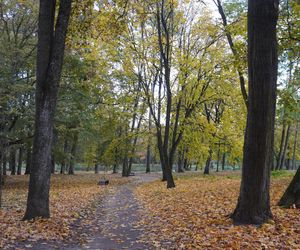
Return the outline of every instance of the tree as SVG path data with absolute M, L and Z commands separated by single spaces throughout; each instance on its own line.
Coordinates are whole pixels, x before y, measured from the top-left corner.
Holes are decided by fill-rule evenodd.
M 36 103 L 35 126 L 35 133 L 33 145 L 32 162 L 26 212 L 23 219 L 27 220 L 39 217 L 47 218 L 50 217 L 49 204 L 49 195 L 51 170 L 48 163 L 52 142 L 53 132 L 54 114 L 56 107 L 58 89 L 62 67 L 66 36 L 71 9 L 71 0 L 60 1 L 58 14 L 56 19 L 56 0 L 40 0 L 39 14 L 38 35 L 37 64 Z
M 294 205 L 298 208 L 300 208 L 300 191 L 299 187 L 300 177 L 300 169 L 299 167 L 294 177 L 283 195 L 277 205 L 288 208 Z
M 248 63 L 249 85 L 249 104 L 246 129 L 245 133 L 243 165 L 240 192 L 236 208 L 232 216 L 234 223 L 249 224 L 261 224 L 272 217 L 270 206 L 269 188 L 270 184 L 270 173 L 273 156 L 274 126 L 276 98 L 277 64 L 277 50 L 276 27 L 278 16 L 278 12 L 279 0 L 248 0 Z

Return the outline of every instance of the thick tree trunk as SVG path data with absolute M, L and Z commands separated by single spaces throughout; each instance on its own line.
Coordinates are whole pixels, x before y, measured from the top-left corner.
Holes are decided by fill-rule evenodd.
M 23 154 L 23 149 L 21 146 L 19 149 L 18 165 L 17 171 L 17 175 L 21 175 L 22 171 Z
M 31 160 L 31 156 L 32 154 L 30 145 L 27 145 L 27 149 L 25 150 L 27 150 L 26 155 L 26 164 L 25 175 L 30 174 Z
M 175 183 L 173 178 L 172 169 L 172 163 L 168 162 L 170 163 L 165 164 L 164 168 L 165 170 L 165 176 L 167 183 L 167 188 L 173 188 L 175 187 Z
M 12 148 L 10 151 L 10 157 L 9 166 L 11 173 L 11 175 L 15 175 L 16 173 L 16 151 Z
M 294 177 L 283 195 L 278 204 L 280 206 L 286 207 L 288 208 L 294 205 L 298 208 L 300 208 L 300 169 L 299 167 Z
M 270 206 L 269 185 L 270 187 L 270 171 L 273 158 L 274 128 L 276 97 L 277 67 L 277 50 L 276 27 L 278 16 L 279 0 L 248 0 L 248 60 L 249 82 L 249 104 L 244 144 L 244 151 L 241 186 L 237 206 L 232 216 L 234 223 L 239 224 L 262 224 L 272 217 Z
M 57 17 L 55 29 L 54 27 L 56 12 L 56 0 L 40 0 L 39 11 L 38 37 L 37 56 L 36 103 L 35 126 L 35 133 L 33 147 L 32 162 L 26 211 L 23 220 L 29 220 L 37 217 L 50 218 L 49 203 L 49 196 L 51 169 L 49 169 L 48 159 L 51 153 L 51 149 L 53 134 L 54 115 L 56 107 L 58 89 L 62 67 L 67 29 L 71 10 L 71 0 L 60 1 L 59 10 Z

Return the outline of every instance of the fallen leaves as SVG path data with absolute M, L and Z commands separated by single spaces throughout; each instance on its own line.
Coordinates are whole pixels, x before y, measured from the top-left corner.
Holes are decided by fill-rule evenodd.
M 11 248 L 22 242 L 26 242 L 25 247 L 30 248 L 31 244 L 27 244 L 27 242 L 34 242 L 42 240 L 63 240 L 69 237 L 71 233 L 70 225 L 80 218 L 86 217 L 92 202 L 100 195 L 104 194 L 108 187 L 99 187 L 97 183 L 101 175 L 89 174 L 78 174 L 73 176 L 63 175 L 55 175 L 51 177 L 50 203 L 51 219 L 39 219 L 34 222 L 26 221 L 21 221 L 26 205 L 28 181 L 28 176 L 8 176 L 6 185 L 3 192 L 3 208 L 0 212 L 0 248 Z M 110 187 L 124 183 L 128 181 L 115 176 L 110 176 Z
M 260 227 L 250 226 L 234 226 L 228 216 L 234 209 L 236 204 L 240 183 L 240 178 L 229 176 L 212 176 L 206 177 L 202 176 L 187 178 L 186 175 L 183 179 L 179 178 L 176 183 L 177 187 L 168 191 L 165 187 L 165 183 L 158 181 L 141 186 L 137 190 L 137 194 L 144 207 L 143 213 L 148 212 L 143 218 L 142 223 L 148 227 L 147 234 L 143 238 L 153 241 L 153 246 L 157 248 L 157 242 L 160 242 L 161 248 L 170 249 L 300 249 L 300 219 L 299 221 L 300 211 L 295 209 L 285 209 L 279 208 L 276 204 L 291 178 L 282 178 L 273 180 L 271 189 L 272 211 L 274 215 L 274 220 L 267 223 Z

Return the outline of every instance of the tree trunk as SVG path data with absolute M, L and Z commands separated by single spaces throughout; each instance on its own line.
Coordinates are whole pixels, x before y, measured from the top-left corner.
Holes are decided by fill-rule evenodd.
M 150 173 L 151 171 L 150 167 L 151 163 L 151 146 L 149 142 L 148 143 L 147 148 L 146 163 L 146 173 Z
M 122 167 L 122 177 L 128 177 L 127 173 L 128 169 L 128 158 L 126 157 L 124 157 Z
M 23 149 L 21 146 L 19 149 L 18 167 L 17 170 L 17 175 L 21 175 L 22 171 L 22 167 L 23 155 Z
M 95 174 L 98 174 L 99 172 L 99 164 L 96 163 L 95 166 Z
M 0 210 L 2 206 L 2 187 L 4 183 L 3 180 L 3 156 L 4 156 L 3 152 L 0 151 Z
M 225 169 L 226 153 L 223 153 L 222 160 L 222 171 L 226 170 Z
M 75 173 L 76 154 L 78 141 L 78 134 L 79 133 L 75 132 L 73 140 L 73 143 L 71 149 L 71 156 L 69 168 L 68 173 L 70 175 L 74 175 Z
M 217 157 L 217 167 L 216 172 L 219 172 L 219 168 L 220 154 L 220 141 L 219 143 Z
M 282 197 L 278 203 L 279 206 L 282 206 L 288 208 L 294 205 L 296 205 L 297 208 L 300 208 L 300 169 L 299 167 L 295 175 L 285 192 Z
M 277 50 L 276 27 L 278 16 L 279 0 L 248 0 L 248 54 L 249 88 L 249 104 L 244 144 L 244 151 L 241 186 L 237 206 L 232 216 L 234 223 L 239 224 L 262 224 L 272 217 L 269 192 L 270 182 L 270 173 L 273 157 L 274 135 L 274 128 L 276 97 L 277 67 Z
M 64 54 L 65 42 L 69 18 L 71 11 L 71 0 L 60 1 L 59 6 L 59 11 L 56 20 L 56 26 L 54 26 L 56 14 L 56 0 L 40 0 L 39 11 L 38 38 L 37 52 L 36 89 L 36 102 L 35 125 L 35 130 L 33 146 L 32 161 L 26 212 L 25 213 L 23 220 L 29 220 L 38 217 L 46 218 L 50 217 L 49 204 L 49 196 L 51 169 L 49 169 L 48 159 L 51 153 L 51 149 L 53 134 L 54 115 L 56 107 L 58 90 L 61 73 Z
M 210 148 L 209 153 L 209 155 L 206 161 L 205 167 L 204 170 L 204 174 L 207 174 L 208 176 L 210 169 L 211 162 L 212 156 L 212 151 Z
M 211 162 L 211 153 L 207 159 L 204 170 L 204 174 L 209 175 L 210 168 Z
M 179 152 L 178 153 L 178 160 L 177 164 L 178 166 L 177 171 L 178 173 L 182 173 L 184 172 L 183 168 L 184 162 L 184 150 L 183 150 Z
M 113 169 L 113 174 L 119 173 L 118 172 L 118 165 L 116 164 L 114 164 Z
M 285 137 L 283 150 L 279 165 L 279 168 L 280 170 L 284 168 L 283 167 L 285 161 L 286 153 L 288 145 L 290 133 L 290 127 L 292 126 L 288 125 L 286 132 L 286 136 Z
M 62 164 L 61 162 L 60 174 L 65 174 L 66 167 L 64 161 Z
M 26 157 L 26 166 L 25 175 L 30 174 L 31 160 L 31 156 L 32 154 L 30 145 L 27 145 L 27 149 L 25 150 L 27 150 Z
M 50 155 L 48 165 L 49 163 L 49 167 L 51 170 L 51 174 L 55 174 L 55 164 L 54 155 L 51 153 Z
M 280 146 L 278 155 L 275 169 L 278 170 L 280 169 L 280 165 L 282 157 L 284 144 L 284 141 L 286 137 L 285 134 L 286 136 L 286 126 L 284 123 L 283 125 L 281 137 Z
M 165 171 L 165 176 L 167 183 L 167 188 L 173 188 L 175 187 L 175 183 L 173 178 L 172 169 L 172 162 L 169 161 L 167 164 L 166 163 L 164 167 Z
M 146 173 L 150 173 L 151 169 L 150 171 L 151 159 L 151 131 L 152 123 L 151 118 L 152 120 L 151 112 L 149 109 L 148 120 L 149 118 L 148 125 L 148 133 L 149 133 L 147 149 L 146 162 Z
M 10 166 L 11 175 L 15 175 L 16 173 L 16 151 L 12 148 L 11 147 L 10 153 L 10 157 L 9 166 L 10 164 L 9 168 Z
M 296 169 L 296 151 L 297 147 L 298 131 L 298 125 L 297 123 L 295 130 L 295 138 L 293 148 L 292 168 L 293 170 Z
M 3 172 L 3 176 L 6 176 L 7 174 L 7 156 L 5 152 L 4 151 L 2 163 L 3 167 L 3 171 L 2 169 Z

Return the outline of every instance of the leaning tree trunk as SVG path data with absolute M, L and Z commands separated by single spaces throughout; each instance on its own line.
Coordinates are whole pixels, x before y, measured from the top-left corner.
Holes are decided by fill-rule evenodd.
M 279 166 L 279 169 L 282 170 L 283 168 L 284 163 L 285 161 L 287 148 L 288 146 L 290 133 L 290 129 L 291 125 L 288 125 L 285 138 L 283 150 Z
M 39 217 L 47 218 L 50 217 L 49 204 L 49 196 L 51 169 L 49 167 L 48 160 L 51 153 L 51 149 L 53 134 L 54 115 L 56 107 L 58 90 L 61 73 L 64 54 L 65 42 L 69 18 L 71 11 L 71 4 L 72 0 L 68 0 L 60 1 L 59 6 L 59 11 L 57 17 L 56 14 L 56 0 L 40 0 L 39 11 L 38 38 L 37 53 L 36 102 L 35 125 L 35 132 L 33 145 L 32 162 L 26 211 L 23 219 L 28 220 Z M 56 26 L 54 26 L 56 16 L 56 20 Z
M 278 16 L 279 0 L 248 0 L 248 60 L 249 82 L 249 104 L 244 144 L 244 151 L 241 186 L 237 206 L 232 216 L 234 223 L 239 224 L 261 224 L 272 217 L 270 206 L 269 185 L 270 187 L 270 173 L 273 156 L 274 132 L 275 109 L 276 99 L 277 63 L 277 50 L 276 27 Z
M 278 170 L 280 169 L 280 167 L 283 151 L 284 145 L 284 141 L 286 137 L 285 135 L 286 133 L 286 126 L 284 123 L 283 126 L 281 136 L 279 151 L 278 155 L 275 169 Z
M 285 192 L 282 197 L 278 203 L 279 206 L 282 206 L 288 208 L 294 205 L 298 208 L 300 208 L 300 169 L 299 167 L 295 175 Z

